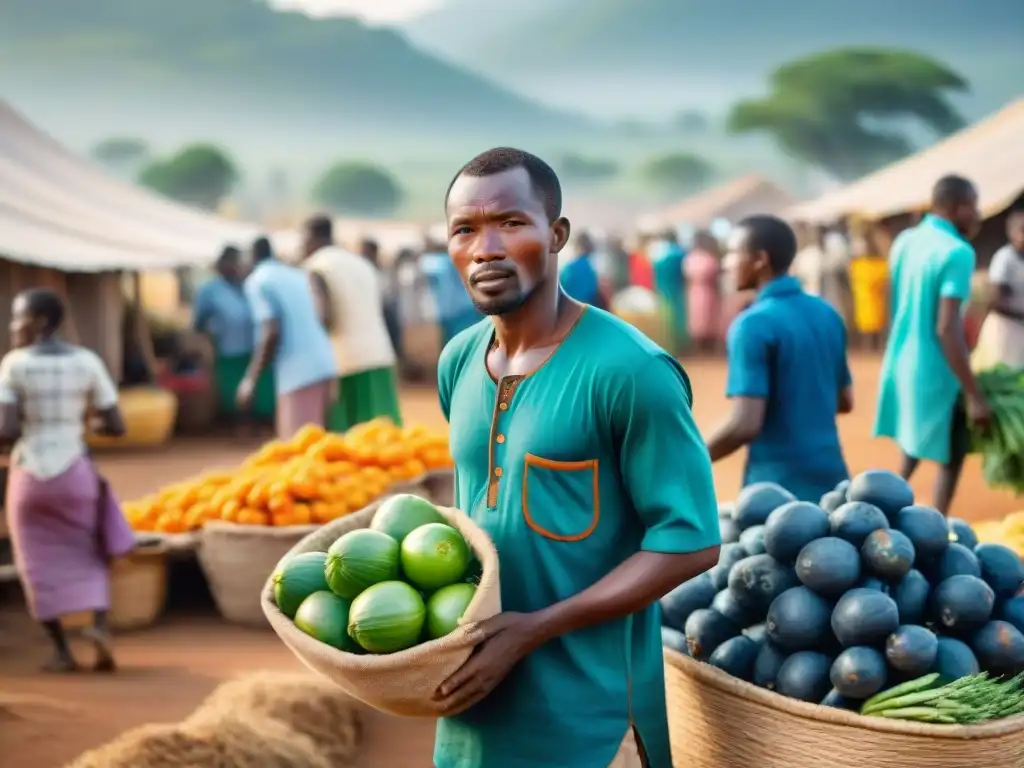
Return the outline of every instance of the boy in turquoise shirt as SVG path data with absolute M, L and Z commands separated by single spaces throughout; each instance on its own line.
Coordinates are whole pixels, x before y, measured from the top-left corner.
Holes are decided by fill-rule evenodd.
M 727 335 L 728 376 L 726 393 L 732 402 L 731 416 L 709 439 L 708 446 L 713 462 L 722 459 L 741 447 L 749 446 L 743 485 L 766 481 L 780 484 L 802 501 L 816 502 L 848 476 L 836 422 L 837 414 L 853 410 L 852 382 L 846 355 L 846 330 L 840 315 L 827 302 L 804 292 L 797 279 L 788 273 L 797 251 L 797 239 L 788 224 L 774 216 L 751 216 L 741 221 L 730 235 L 728 260 L 737 290 L 757 290 L 756 300 L 732 322 Z
M 561 215 L 561 193 L 556 174 L 542 160 L 519 150 L 493 149 L 470 161 L 453 180 L 447 200 L 449 252 L 477 308 L 489 317 L 456 337 L 444 350 L 439 367 L 439 390 L 456 466 L 456 503 L 490 534 L 500 554 L 503 613 L 479 626 L 480 644 L 471 659 L 435 694 L 449 717 L 439 720 L 434 757 L 436 768 L 602 768 L 618 758 L 626 766 L 670 767 L 658 599 L 679 584 L 716 564 L 720 538 L 709 458 L 691 415 L 689 382 L 679 363 L 626 323 L 567 297 L 559 288 L 557 255 L 569 238 L 569 223 Z

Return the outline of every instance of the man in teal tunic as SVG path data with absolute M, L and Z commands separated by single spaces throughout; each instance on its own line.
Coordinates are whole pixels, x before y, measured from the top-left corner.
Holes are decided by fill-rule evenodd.
M 461 333 L 444 350 L 439 365 L 439 390 L 456 466 L 456 503 L 491 535 L 500 556 L 503 613 L 479 626 L 476 653 L 435 694 L 448 717 L 439 720 L 434 758 L 437 768 L 602 768 L 611 764 L 668 768 L 671 764 L 666 716 L 658 599 L 677 585 L 712 567 L 717 561 L 720 538 L 709 457 L 692 417 L 690 382 L 677 361 L 630 326 L 604 311 L 572 301 L 559 287 L 557 255 L 570 236 L 569 222 L 561 216 L 561 190 L 555 173 L 542 160 L 519 150 L 493 149 L 472 160 L 454 178 L 446 202 L 450 254 L 477 308 L 490 317 Z
M 961 317 L 971 290 L 971 280 L 975 266 L 975 253 L 969 242 L 980 224 L 977 192 L 969 180 L 949 175 L 937 181 L 932 194 L 932 211 L 919 225 L 900 234 L 893 244 L 889 260 L 893 306 L 892 325 L 881 372 L 875 435 L 893 438 L 903 451 L 902 476 L 909 479 L 923 458 L 942 465 L 933 503 L 944 515 L 948 512 L 969 446 L 968 421 L 981 424 L 989 418 L 989 409 L 972 372 Z

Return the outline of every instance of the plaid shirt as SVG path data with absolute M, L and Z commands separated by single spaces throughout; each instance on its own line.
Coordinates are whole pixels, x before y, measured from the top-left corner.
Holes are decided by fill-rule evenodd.
M 88 409 L 106 410 L 117 405 L 118 396 L 117 389 L 102 360 L 93 351 L 80 347 L 71 347 L 68 354 L 44 354 L 30 347 L 12 350 L 0 360 L 0 403 L 19 407 L 21 422 L 21 436 L 12 455 L 12 463 L 40 478 L 51 478 L 60 475 L 78 458 L 87 454 L 85 439 L 85 419 Z

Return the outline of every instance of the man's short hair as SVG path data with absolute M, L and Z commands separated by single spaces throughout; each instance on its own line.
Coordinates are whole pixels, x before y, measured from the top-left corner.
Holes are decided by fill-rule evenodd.
M 241 260 L 242 254 L 239 248 L 233 245 L 226 245 L 222 250 L 216 262 L 218 266 L 224 266 Z
M 505 147 L 498 147 L 486 151 L 476 156 L 463 166 L 452 179 L 448 187 L 445 198 L 446 207 L 452 187 L 461 176 L 484 177 L 495 175 L 518 168 L 523 168 L 528 174 L 534 193 L 541 202 L 549 221 L 554 221 L 562 216 L 562 189 L 557 175 L 550 165 L 537 156 L 522 150 Z
M 253 242 L 252 249 L 253 261 L 257 263 L 270 259 L 273 255 L 273 249 L 269 239 L 266 237 L 259 237 Z
M 792 228 L 782 219 L 769 215 L 753 215 L 743 219 L 737 224 L 747 232 L 749 250 L 754 252 L 763 251 L 767 254 L 772 271 L 776 274 L 783 274 L 789 270 L 797 251 L 797 238 Z
M 940 178 L 935 184 L 932 191 L 932 207 L 939 210 L 949 210 L 958 206 L 976 199 L 977 195 L 976 187 L 971 181 L 961 176 L 952 174 Z
M 307 221 L 306 226 L 307 232 L 314 237 L 320 240 L 333 240 L 333 223 L 329 216 L 320 214 L 312 217 Z

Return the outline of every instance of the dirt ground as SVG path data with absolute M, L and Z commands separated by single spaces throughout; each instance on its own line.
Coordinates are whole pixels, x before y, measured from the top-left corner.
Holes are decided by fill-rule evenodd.
M 62 678 L 48 677 L 35 672 L 46 651 L 41 634 L 27 620 L 10 599 L 0 607 L 0 693 L 33 696 L 36 703 L 19 707 L 21 718 L 0 719 L 0 743 L 6 768 L 56 768 L 86 749 L 109 740 L 123 730 L 144 723 L 178 720 L 189 713 L 220 681 L 237 673 L 259 669 L 299 669 L 298 663 L 272 633 L 227 626 L 213 616 L 208 604 L 191 608 L 173 605 L 168 617 L 156 628 L 119 637 L 118 655 L 122 670 L 114 678 L 85 675 Z M 249 449 L 229 442 L 191 441 L 157 453 L 109 454 L 99 462 L 121 498 L 131 498 L 205 468 L 234 465 Z M 890 443 L 871 439 L 879 364 L 877 358 L 865 356 L 853 360 L 857 407 L 855 413 L 841 420 L 841 431 L 848 461 L 853 472 L 874 467 L 897 468 L 898 453 Z M 432 725 L 429 721 L 398 720 L 366 711 L 365 753 L 360 765 L 370 768 L 426 768 L 431 765 Z M 952 514 L 972 520 L 992 519 L 1024 506 L 1009 495 L 986 489 L 976 462 L 968 463 Z M 694 387 L 696 421 L 707 431 L 725 414 L 724 366 L 719 360 L 687 363 Z M 410 389 L 402 395 L 406 420 L 440 426 L 444 425 L 432 389 Z M 714 467 L 719 498 L 733 498 L 739 486 L 743 457 L 737 456 Z M 935 468 L 924 467 L 913 484 L 923 501 L 930 501 Z

